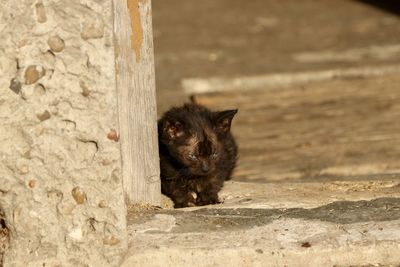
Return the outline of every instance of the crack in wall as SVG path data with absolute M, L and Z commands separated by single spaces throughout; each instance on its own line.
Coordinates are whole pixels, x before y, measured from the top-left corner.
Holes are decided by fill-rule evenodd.
M 9 232 L 8 228 L 6 224 L 4 212 L 2 210 L 0 206 L 0 266 L 3 266 L 3 259 L 5 251 L 8 249 L 9 245 Z

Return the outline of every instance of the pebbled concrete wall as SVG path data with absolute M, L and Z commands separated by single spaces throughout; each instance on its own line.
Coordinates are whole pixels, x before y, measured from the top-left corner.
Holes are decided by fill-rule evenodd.
M 126 231 L 126 212 L 122 189 L 121 164 L 118 138 L 117 109 L 112 21 L 112 0 L 18 0 L 0 0 L 0 121 L 0 210 L 4 211 L 6 224 L 10 232 L 10 244 L 4 256 L 4 266 L 117 266 L 127 246 Z

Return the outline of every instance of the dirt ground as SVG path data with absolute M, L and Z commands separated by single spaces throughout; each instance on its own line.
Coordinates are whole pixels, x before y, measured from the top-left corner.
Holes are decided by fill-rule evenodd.
M 158 110 L 160 114 L 173 105 L 178 105 L 187 100 L 181 88 L 181 80 L 185 78 L 219 76 L 230 77 L 248 75 L 342 68 L 364 65 L 375 65 L 399 62 L 400 54 L 391 55 L 383 58 L 366 56 L 359 58 L 329 58 L 325 60 L 307 60 L 307 53 L 312 53 L 330 51 L 338 53 L 349 50 L 378 46 L 395 45 L 400 43 L 400 18 L 395 14 L 360 1 L 340 0 L 335 1 L 327 0 L 304 0 L 300 2 L 295 0 L 276 1 L 272 0 L 254 0 L 250 1 L 232 0 L 153 0 L 153 20 L 157 84 Z M 389 1 L 368 1 L 380 3 Z
M 396 7 L 388 10 L 373 4 L 391 1 L 337 1 L 289 0 L 285 1 L 261 0 L 246 1 L 234 0 L 171 1 L 153 0 L 155 48 L 158 112 L 161 113 L 173 105 L 180 105 L 188 99 L 182 87 L 182 81 L 191 78 L 211 79 L 215 77 L 226 79 L 259 75 L 306 72 L 364 67 L 378 68 L 400 64 L 400 21 Z M 196 95 L 199 102 L 216 109 L 239 108 L 239 115 L 235 118 L 234 131 L 240 146 L 240 160 L 235 176 L 236 180 L 265 182 L 269 181 L 308 180 L 361 179 L 379 174 L 379 179 L 399 173 L 400 167 L 397 161 L 400 154 L 397 122 L 399 118 L 397 75 L 393 74 L 375 78 L 361 77 L 290 86 L 274 90 L 261 87 L 245 93 L 239 90 L 216 94 Z
M 400 92 L 397 85 L 400 81 L 399 74 L 380 77 L 329 81 L 299 86 L 294 86 L 278 90 L 254 90 L 244 93 L 240 91 L 198 96 L 197 101 L 215 109 L 230 108 L 240 108 L 233 126 L 233 131 L 240 146 L 240 157 L 238 167 L 234 176 L 236 180 L 258 181 L 317 180 L 331 180 L 354 179 L 376 175 L 378 180 L 399 173 L 400 167 L 398 160 L 400 156 L 399 122 L 400 116 Z

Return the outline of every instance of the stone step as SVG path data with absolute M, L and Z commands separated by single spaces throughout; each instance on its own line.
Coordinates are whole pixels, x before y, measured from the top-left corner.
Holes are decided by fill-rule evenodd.
M 275 183 L 267 184 L 228 182 L 220 195 L 223 204 L 210 206 L 180 209 L 148 210 L 132 211 L 128 212 L 129 251 L 122 266 L 345 266 L 398 266 L 400 262 L 400 179 L 385 179 L 380 181 L 370 180 L 348 182 L 300 183 Z

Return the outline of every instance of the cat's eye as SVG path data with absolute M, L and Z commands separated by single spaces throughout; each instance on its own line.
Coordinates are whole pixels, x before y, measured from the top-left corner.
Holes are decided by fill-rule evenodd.
M 189 154 L 188 156 L 188 160 L 189 159 L 193 161 L 197 160 L 197 159 L 196 155 L 193 154 Z
M 211 156 L 212 159 L 216 159 L 218 157 L 218 153 L 213 153 Z

